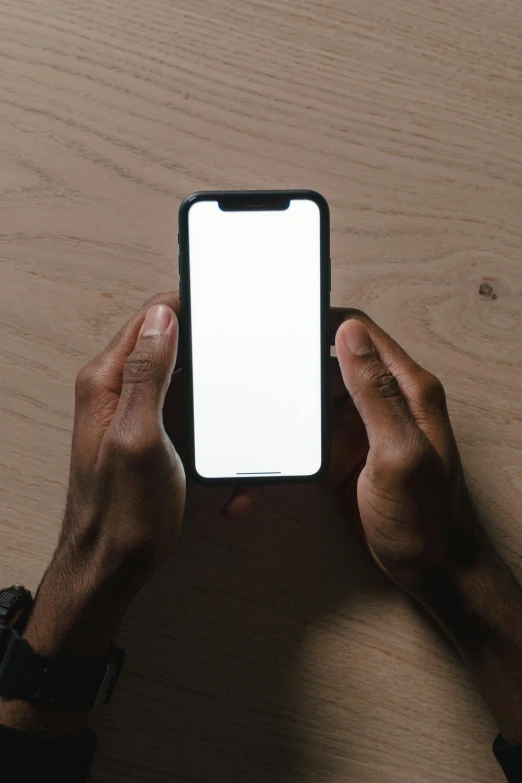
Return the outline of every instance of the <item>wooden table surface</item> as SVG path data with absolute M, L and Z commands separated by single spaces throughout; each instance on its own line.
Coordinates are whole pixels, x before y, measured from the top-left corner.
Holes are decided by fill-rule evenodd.
M 0 232 L 1 236 L 0 385 L 0 582 L 36 586 L 56 543 L 67 480 L 75 375 L 149 294 L 177 287 L 176 214 L 180 198 L 197 189 L 312 187 L 326 195 L 332 210 L 333 304 L 361 306 L 443 380 L 467 473 L 485 524 L 517 575 L 522 578 L 521 360 L 522 356 L 522 5 L 516 0 L 311 0 L 305 4 L 284 0 L 125 0 L 3 0 L 0 15 Z M 503 779 L 489 750 L 496 728 L 471 680 L 450 648 L 379 574 L 337 512 L 334 500 L 319 487 L 267 492 L 252 519 L 240 525 L 222 521 L 217 510 L 224 491 L 191 490 L 185 527 L 178 552 L 140 597 L 125 622 L 119 639 L 128 650 L 127 667 L 112 705 L 102 713 L 93 781 L 329 783 L 489 783 Z

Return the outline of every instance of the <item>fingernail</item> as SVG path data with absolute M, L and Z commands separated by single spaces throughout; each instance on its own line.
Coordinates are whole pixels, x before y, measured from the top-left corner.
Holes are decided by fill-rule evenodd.
M 373 352 L 374 348 L 368 332 L 362 323 L 355 318 L 344 323 L 341 328 L 341 336 L 344 343 L 349 350 L 353 353 L 360 356 L 367 355 Z
M 150 308 L 147 312 L 139 335 L 143 337 L 157 336 L 166 332 L 172 320 L 172 314 L 170 308 L 161 305 L 157 305 Z

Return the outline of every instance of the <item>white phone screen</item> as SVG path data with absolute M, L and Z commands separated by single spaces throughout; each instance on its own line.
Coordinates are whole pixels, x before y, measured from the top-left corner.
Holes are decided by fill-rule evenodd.
M 293 199 L 286 210 L 256 211 L 223 211 L 217 201 L 198 201 L 189 208 L 188 218 L 195 466 L 200 477 L 211 478 L 314 475 L 321 468 L 321 339 L 320 210 L 313 200 Z

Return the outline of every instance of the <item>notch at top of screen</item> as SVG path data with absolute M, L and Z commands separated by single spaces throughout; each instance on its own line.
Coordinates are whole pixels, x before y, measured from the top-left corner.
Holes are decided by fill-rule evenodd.
M 283 211 L 289 208 L 291 198 L 284 194 L 254 192 L 252 193 L 231 193 L 230 195 L 220 196 L 218 202 L 219 208 L 223 211 Z

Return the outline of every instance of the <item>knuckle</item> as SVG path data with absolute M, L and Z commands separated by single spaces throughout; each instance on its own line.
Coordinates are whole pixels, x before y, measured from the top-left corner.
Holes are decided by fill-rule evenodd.
M 157 433 L 153 432 L 140 431 L 135 433 L 130 429 L 122 428 L 109 439 L 108 448 L 109 452 L 113 458 L 117 458 L 119 461 L 132 466 L 140 466 L 148 462 L 156 456 L 161 447 L 161 440 Z
M 392 481 L 404 481 L 412 478 L 417 479 L 426 472 L 433 469 L 434 452 L 429 443 L 422 438 L 405 438 L 404 441 L 389 444 L 383 451 L 378 462 L 378 470 L 380 475 L 389 477 Z
M 366 370 L 366 381 L 382 398 L 387 399 L 399 398 L 402 396 L 399 384 L 396 378 L 388 369 L 377 362 L 369 365 Z
M 137 350 L 132 353 L 128 359 L 125 365 L 123 377 L 124 383 L 128 382 L 135 384 L 154 382 L 160 379 L 160 369 L 157 363 L 154 359 L 153 355 L 147 352 Z
M 100 385 L 97 376 L 93 363 L 91 362 L 82 368 L 77 375 L 75 383 L 75 394 L 77 402 L 87 402 L 94 398 L 99 390 Z
M 425 407 L 434 407 L 442 409 L 446 408 L 446 397 L 444 387 L 438 378 L 431 373 L 423 371 L 421 376 L 418 380 L 416 386 L 418 399 Z
M 403 465 L 403 473 L 417 476 L 433 466 L 433 462 L 434 452 L 432 448 L 428 443 L 421 442 L 413 445 L 408 456 Z

